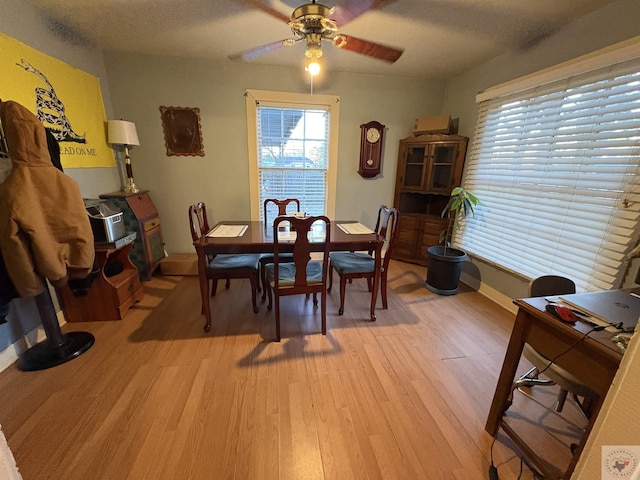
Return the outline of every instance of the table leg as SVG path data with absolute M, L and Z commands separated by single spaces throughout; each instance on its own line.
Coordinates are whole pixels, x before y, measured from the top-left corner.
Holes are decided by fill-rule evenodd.
M 211 328 L 211 312 L 209 300 L 208 281 L 206 274 L 206 256 L 203 250 L 198 250 L 198 268 L 200 288 L 202 307 L 201 311 L 205 316 L 204 332 L 209 332 Z
M 491 435 L 495 437 L 498 431 L 503 414 L 508 405 L 510 395 L 517 369 L 522 353 L 524 347 L 526 330 L 526 319 L 527 313 L 520 310 L 517 315 L 513 328 L 496 388 L 485 427 L 485 430 Z
M 377 318 L 375 312 L 375 308 L 377 300 L 377 296 L 380 285 L 381 271 L 381 258 L 382 244 L 377 244 L 375 251 L 375 260 L 373 285 L 371 298 L 370 315 L 372 321 L 375 321 Z

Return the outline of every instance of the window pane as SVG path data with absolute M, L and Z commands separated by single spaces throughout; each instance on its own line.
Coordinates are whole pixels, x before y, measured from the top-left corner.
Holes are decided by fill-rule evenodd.
M 257 111 L 258 137 L 258 158 L 260 189 L 260 205 L 267 198 L 299 198 L 302 210 L 313 215 L 320 215 L 326 212 L 327 171 L 328 163 L 329 115 L 327 111 L 315 109 L 272 107 L 259 107 Z

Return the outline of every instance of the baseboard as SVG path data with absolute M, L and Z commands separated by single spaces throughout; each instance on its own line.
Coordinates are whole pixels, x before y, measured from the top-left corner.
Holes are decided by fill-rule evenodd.
M 515 315 L 517 312 L 517 308 L 513 301 L 514 299 L 483 283 L 479 283 L 476 279 L 468 275 L 463 272 L 460 281 L 464 283 L 507 310 L 511 312 Z
M 3 350 L 0 354 L 0 372 L 11 366 L 18 358 L 20 354 L 32 346 L 47 338 L 42 325 L 40 325 L 20 338 Z M 67 323 L 62 310 L 55 313 L 61 326 Z

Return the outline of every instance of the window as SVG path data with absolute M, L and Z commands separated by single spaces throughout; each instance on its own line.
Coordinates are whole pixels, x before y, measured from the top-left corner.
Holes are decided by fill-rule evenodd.
M 247 91 L 247 107 L 251 181 L 251 202 L 252 218 L 263 220 L 263 201 L 268 198 L 299 198 L 302 210 L 312 215 L 324 215 L 333 216 L 335 199 L 338 105 L 338 97 L 319 95 L 305 95 L 273 92 Z
M 561 274 L 571 277 L 581 291 L 617 288 L 622 279 L 625 255 L 637 241 L 640 209 L 639 177 L 640 169 L 640 59 L 636 58 L 574 73 L 563 78 L 523 89 L 513 86 L 511 94 L 500 87 L 481 95 L 474 143 L 470 149 L 464 185 L 479 197 L 483 205 L 477 208 L 475 217 L 464 219 L 453 243 L 479 258 L 528 278 L 549 274 Z

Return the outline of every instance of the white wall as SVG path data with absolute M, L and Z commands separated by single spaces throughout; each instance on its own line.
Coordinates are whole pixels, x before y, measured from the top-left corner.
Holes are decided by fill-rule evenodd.
M 191 252 L 193 248 L 187 224 L 187 205 L 200 201 L 206 202 L 212 223 L 224 219 L 250 219 L 245 94 L 246 89 L 273 90 L 309 94 L 308 78 L 301 70 L 228 62 L 218 63 L 192 59 L 113 54 L 105 54 L 115 115 L 136 123 L 141 144 L 131 151 L 135 182 L 140 188 L 148 189 L 160 215 L 166 248 L 169 253 Z M 341 96 L 336 217 L 340 219 L 356 219 L 372 226 L 378 203 L 392 204 L 399 139 L 410 135 L 415 117 L 439 114 L 444 92 L 444 82 L 331 72 L 329 66 L 323 84 L 314 83 L 314 93 Z M 159 106 L 195 107 L 200 109 L 205 157 L 166 156 Z M 386 126 L 382 175 L 373 179 L 364 179 L 357 174 L 359 153 L 360 124 L 376 119 Z

